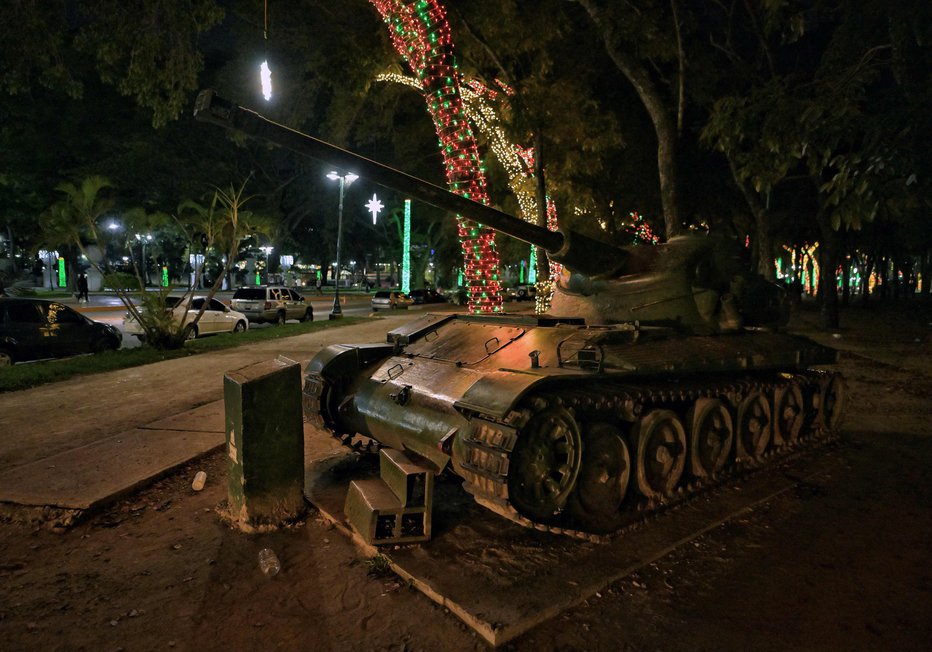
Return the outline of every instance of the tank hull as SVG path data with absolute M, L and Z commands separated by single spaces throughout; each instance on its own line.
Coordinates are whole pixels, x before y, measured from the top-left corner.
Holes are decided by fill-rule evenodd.
M 387 344 L 329 347 L 307 366 L 304 407 L 309 418 L 341 438 L 361 434 L 389 447 L 417 454 L 439 470 L 450 467 L 480 503 L 522 524 L 583 532 L 608 532 L 621 527 L 636 515 L 675 501 L 686 492 L 788 450 L 810 435 L 824 435 L 837 428 L 843 405 L 843 389 L 837 376 L 812 369 L 836 361 L 836 352 L 802 338 L 782 333 L 747 330 L 707 337 L 681 335 L 675 329 L 624 324 L 592 327 L 579 319 L 496 316 L 429 315 L 387 335 Z

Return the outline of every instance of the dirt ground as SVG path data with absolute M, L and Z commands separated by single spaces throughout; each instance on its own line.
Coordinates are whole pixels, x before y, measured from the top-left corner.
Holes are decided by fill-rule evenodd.
M 843 329 L 835 334 L 813 331 L 816 315 L 804 310 L 794 321 L 794 328 L 843 349 L 840 367 L 847 377 L 850 401 L 841 442 L 831 449 L 842 461 L 831 475 L 823 475 L 711 531 L 505 646 L 509 650 L 925 650 L 932 639 L 932 372 L 932 309 L 916 304 L 880 310 L 849 310 L 843 314 Z M 0 646 L 5 650 L 485 650 L 487 645 L 449 613 L 361 556 L 352 543 L 313 512 L 299 526 L 249 536 L 230 528 L 217 514 L 226 496 L 226 459 L 217 453 L 195 463 L 70 528 L 58 532 L 41 523 L 40 512 L 16 511 L 0 525 Z M 282 572 L 270 580 L 259 572 L 256 553 L 267 546 L 281 558 Z M 208 485 L 200 494 L 190 490 L 191 479 L 199 469 L 208 471 Z

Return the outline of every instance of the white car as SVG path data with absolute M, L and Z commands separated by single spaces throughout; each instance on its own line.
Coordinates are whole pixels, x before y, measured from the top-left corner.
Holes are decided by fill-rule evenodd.
M 203 314 L 196 324 L 189 327 L 187 338 L 191 339 L 203 335 L 232 332 L 237 333 L 242 332 L 248 329 L 248 319 L 243 313 L 232 310 L 217 299 L 211 299 Z M 206 297 L 194 297 L 188 310 L 186 312 L 187 297 L 166 297 L 166 303 L 171 309 L 173 317 L 177 324 L 181 323 L 182 318 L 186 313 L 185 324 L 190 326 L 207 299 Z M 128 314 L 124 317 L 123 324 L 124 332 L 129 335 L 133 335 L 141 341 L 145 341 L 145 331 L 132 314 Z
M 395 291 L 383 291 L 376 292 L 371 301 L 371 308 L 374 312 L 380 309 L 395 309 L 397 308 L 406 309 L 414 303 L 413 299 L 401 292 Z

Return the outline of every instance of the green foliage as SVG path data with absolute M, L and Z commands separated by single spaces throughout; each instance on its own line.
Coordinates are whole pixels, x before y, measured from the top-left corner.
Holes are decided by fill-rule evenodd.
M 121 0 L 91 0 L 80 4 L 87 21 L 76 39 L 77 48 L 94 56 L 101 79 L 116 86 L 122 94 L 134 97 L 138 104 L 151 110 L 153 127 L 159 127 L 176 118 L 189 102 L 190 95 L 198 88 L 198 75 L 203 68 L 204 58 L 198 46 L 198 36 L 223 20 L 224 10 L 213 0 L 186 0 L 182 3 L 172 0 L 153 0 L 142 3 L 128 3 Z
M 830 227 L 858 229 L 884 211 L 895 213 L 911 206 L 907 181 L 912 172 L 902 155 L 907 145 L 903 125 L 873 117 L 877 107 L 902 90 L 890 85 L 889 68 L 890 34 L 877 29 L 884 16 L 873 14 L 868 5 L 858 5 L 864 10 L 835 13 L 823 7 L 811 8 L 808 21 L 796 20 L 804 14 L 796 3 L 774 0 L 764 4 L 757 54 L 763 68 L 736 83 L 733 92 L 716 100 L 702 134 L 703 142 L 726 154 L 738 182 L 747 184 L 763 198 L 801 174 L 812 179 L 813 209 L 824 213 Z M 818 30 L 804 28 L 808 23 L 820 26 Z M 774 52 L 781 49 L 782 66 Z M 754 56 L 744 52 L 745 62 Z
M 106 245 L 106 232 L 100 230 L 98 220 L 114 206 L 113 198 L 103 196 L 103 191 L 112 188 L 110 181 L 100 175 L 92 175 L 83 179 L 79 185 L 69 182 L 60 183 L 56 188 L 65 197 L 48 208 L 47 212 L 39 218 L 47 243 L 54 246 L 68 244 L 77 245 L 86 256 L 85 242 L 101 245 Z
M 145 345 L 160 350 L 169 350 L 180 349 L 185 343 L 185 330 L 188 325 L 183 319 L 180 323 L 173 317 L 172 308 L 168 304 L 167 299 L 172 289 L 171 287 L 161 287 L 155 292 L 139 292 L 135 298 L 137 303 L 140 307 L 136 318 L 145 332 Z M 184 298 L 183 302 L 190 302 L 190 295 Z
M 62 90 L 71 97 L 79 97 L 84 87 L 68 65 L 70 59 L 68 45 L 69 28 L 67 22 L 66 2 L 62 0 L 50 0 L 34 1 L 11 0 L 0 4 L 0 51 L 3 57 L 3 64 L 0 68 L 0 89 L 9 94 L 27 94 L 34 85 Z

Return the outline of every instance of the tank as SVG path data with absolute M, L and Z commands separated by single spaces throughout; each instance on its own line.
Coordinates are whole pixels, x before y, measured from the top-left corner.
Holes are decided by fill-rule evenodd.
M 358 435 L 416 456 L 437 472 L 452 470 L 478 503 L 519 524 L 567 534 L 609 533 L 743 471 L 765 465 L 806 443 L 834 435 L 843 415 L 845 394 L 842 376 L 816 367 L 837 362 L 835 350 L 781 331 L 789 317 L 784 290 L 747 271 L 736 242 L 699 234 L 676 237 L 665 244 L 616 247 L 570 231 L 552 232 L 268 120 L 203 90 L 196 104 L 195 117 L 274 143 L 357 174 L 546 249 L 549 257 L 565 265 L 547 316 L 428 314 L 388 333 L 385 342 L 331 345 L 319 353 L 306 367 L 303 394 L 305 417 L 348 444 Z

